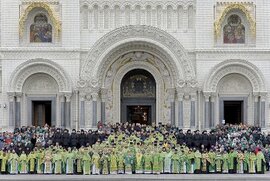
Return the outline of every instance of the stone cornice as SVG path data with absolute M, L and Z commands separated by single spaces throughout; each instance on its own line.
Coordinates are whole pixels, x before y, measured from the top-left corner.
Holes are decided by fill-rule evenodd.
M 179 7 L 177 6 L 182 6 L 184 10 L 187 10 L 190 5 L 196 6 L 194 5 L 196 4 L 195 0 L 161 0 L 163 1 L 157 0 L 146 1 L 142 0 L 129 0 L 121 2 L 122 1 L 108 0 L 81 0 L 80 3 L 81 6 L 87 5 L 91 10 L 95 5 L 101 6 L 99 7 L 110 6 L 108 7 L 112 9 L 116 6 L 119 6 L 121 10 L 122 8 L 123 10 L 126 6 L 130 6 L 132 10 L 133 8 L 134 10 L 137 5 L 141 6 L 142 9 L 146 9 L 147 6 L 151 6 L 152 9 L 156 8 L 157 6 L 161 6 L 163 10 L 167 8 L 167 6 L 171 6 L 173 9 L 177 9 Z
M 232 47 L 228 48 L 220 48 L 204 49 L 196 49 L 192 51 L 188 51 L 190 52 L 201 53 L 213 54 L 216 53 L 270 53 L 270 48 L 268 49 L 252 48 L 247 48 L 235 47 Z
M 0 50 L 0 52 L 4 53 L 7 52 L 76 52 L 80 53 L 81 51 L 81 49 L 77 48 L 73 48 L 57 47 L 1 47 Z

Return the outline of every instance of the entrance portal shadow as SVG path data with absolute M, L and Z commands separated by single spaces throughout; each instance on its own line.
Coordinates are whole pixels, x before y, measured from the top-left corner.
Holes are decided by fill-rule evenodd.
M 243 122 L 243 101 L 224 101 L 224 113 L 225 123 L 228 124 L 239 124 Z
M 152 74 L 145 70 L 141 69 L 135 69 L 128 72 L 123 78 L 121 82 L 121 122 L 139 123 L 144 124 L 152 125 L 156 120 L 156 82 Z

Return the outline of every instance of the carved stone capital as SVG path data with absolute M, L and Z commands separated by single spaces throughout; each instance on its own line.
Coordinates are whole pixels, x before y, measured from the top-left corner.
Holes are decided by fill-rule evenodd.
M 91 94 L 93 101 L 97 101 L 98 97 L 99 99 L 99 94 L 97 93 L 93 93 Z
M 211 102 L 215 102 L 216 98 L 216 96 L 215 95 L 211 95 L 210 100 Z
M 205 102 L 209 102 L 210 100 L 209 101 L 211 94 L 210 92 L 204 92 L 204 94 Z
M 15 98 L 15 93 L 13 92 L 8 92 L 7 95 L 8 93 L 8 98 L 9 102 L 14 102 Z
M 21 93 L 16 93 L 16 102 L 21 102 L 21 99 L 23 94 L 20 92 Z
M 71 100 L 71 98 L 72 94 L 65 94 L 66 102 L 70 102 Z
M 260 95 L 261 102 L 265 102 L 267 98 L 267 92 L 261 92 Z
M 91 101 L 92 97 L 91 98 L 91 94 L 86 94 L 86 96 L 85 96 L 87 101 Z
M 101 88 L 101 92 L 100 90 L 102 102 L 105 102 L 108 96 L 108 89 L 104 88 Z
M 178 101 L 183 101 L 184 93 L 182 92 L 178 92 L 177 90 L 177 95 Z
M 80 101 L 85 101 L 86 97 L 86 94 L 84 93 L 80 93 L 79 96 L 80 97 Z
M 65 102 L 65 94 L 61 93 L 59 94 L 60 100 L 60 102 Z
M 174 102 L 175 98 L 175 92 L 176 94 L 175 88 L 168 88 L 167 91 L 169 100 L 171 101 L 169 102 Z
M 190 94 L 191 100 L 192 101 L 196 101 L 197 95 L 196 93 L 192 93 Z

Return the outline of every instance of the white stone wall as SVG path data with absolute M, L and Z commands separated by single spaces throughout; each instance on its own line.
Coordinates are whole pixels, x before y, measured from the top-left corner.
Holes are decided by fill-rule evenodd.
M 60 34 L 61 38 L 59 44 L 44 48 L 42 44 L 37 47 L 33 46 L 28 46 L 20 44 L 19 31 L 19 21 L 21 0 L 0 0 L 0 56 L 2 72 L 1 77 L 0 106 L 0 124 L 4 127 L 8 127 L 9 115 L 8 100 L 7 91 L 12 72 L 22 63 L 31 59 L 41 58 L 50 60 L 60 65 L 71 78 L 72 86 L 74 90 L 80 77 L 81 63 L 86 57 L 87 53 L 100 38 L 116 28 L 128 25 L 145 25 L 158 27 L 171 35 L 180 42 L 189 53 L 190 57 L 194 62 L 199 89 L 202 90 L 204 84 L 211 69 L 218 64 L 226 60 L 233 59 L 237 59 L 246 60 L 257 66 L 264 76 L 266 89 L 270 95 L 270 33 L 270 0 L 265 0 L 256 1 L 254 0 L 249 0 L 256 5 L 256 38 L 255 45 L 249 46 L 217 46 L 215 42 L 214 26 L 215 16 L 214 7 L 219 0 L 205 0 L 189 1 L 183 0 L 163 1 L 153 0 L 149 3 L 145 1 L 138 1 L 130 0 L 122 4 L 117 1 L 112 0 L 106 1 L 100 1 L 88 0 L 84 1 L 74 0 L 58 0 L 61 7 L 61 14 L 62 30 Z M 198 115 L 196 125 L 198 125 L 198 120 L 202 121 L 204 118 L 203 107 L 204 109 L 204 97 L 200 95 L 200 103 L 195 103 L 200 105 L 200 111 L 195 113 Z M 75 120 L 75 95 L 72 97 L 71 120 Z M 87 109 L 85 118 L 86 126 L 90 127 L 91 113 Z M 270 122 L 269 105 L 269 98 L 267 98 L 266 111 L 267 118 L 266 120 L 268 126 Z M 244 0 L 222 0 L 225 2 L 244 2 Z M 188 114 L 185 118 L 184 126 L 188 127 Z M 90 101 L 85 103 L 87 108 L 92 106 Z M 189 102 L 184 102 L 184 108 L 189 107 Z M 195 10 L 193 11 L 188 8 L 192 6 Z M 100 113 L 100 107 L 98 103 L 98 113 Z M 108 27 L 103 23 L 108 21 Z M 214 115 L 218 120 L 218 114 Z M 95 7 L 100 8 L 95 11 Z M 7 107 L 3 108 L 4 103 Z M 194 18 L 191 16 L 193 12 Z M 130 18 L 126 17 L 130 14 Z M 115 17 L 119 17 L 118 21 Z

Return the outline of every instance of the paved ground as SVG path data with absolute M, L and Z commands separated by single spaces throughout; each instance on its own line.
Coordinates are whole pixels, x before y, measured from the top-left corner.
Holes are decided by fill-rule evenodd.
M 121 180 L 128 181 L 163 181 L 161 180 L 180 181 L 185 180 L 189 181 L 194 180 L 199 181 L 197 180 L 208 181 L 257 181 L 270 180 L 270 173 L 266 173 L 268 174 L 259 175 L 237 174 L 231 175 L 233 174 L 227 175 L 219 174 L 197 175 L 194 174 L 190 175 L 186 174 L 174 175 L 90 175 L 86 176 L 82 175 L 0 175 L 0 180 L 3 181 L 30 181 L 34 180 L 41 181 L 51 180 L 62 181 L 69 181 L 73 180 L 78 181 L 98 181 L 105 180 L 110 181 L 108 180 L 117 181 Z

